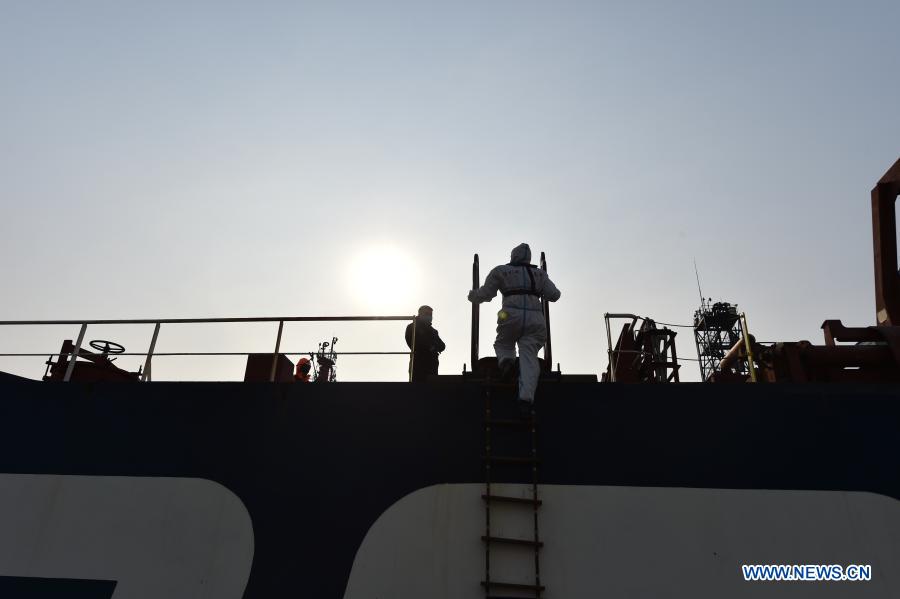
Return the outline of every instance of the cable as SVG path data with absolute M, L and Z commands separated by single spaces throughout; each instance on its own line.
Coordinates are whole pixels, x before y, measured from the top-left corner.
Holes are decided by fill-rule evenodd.
M 628 353 L 639 354 L 649 356 L 653 356 L 652 352 L 643 351 L 639 350 L 613 350 L 613 353 Z M 677 359 L 679 362 L 683 360 L 690 361 L 695 361 L 699 362 L 700 360 L 695 358 L 679 357 Z
M 665 326 L 677 327 L 686 328 L 694 328 L 694 325 L 676 324 L 663 322 L 655 320 L 653 321 L 658 324 Z M 654 319 L 649 319 L 644 317 L 640 317 L 646 320 L 652 320 Z

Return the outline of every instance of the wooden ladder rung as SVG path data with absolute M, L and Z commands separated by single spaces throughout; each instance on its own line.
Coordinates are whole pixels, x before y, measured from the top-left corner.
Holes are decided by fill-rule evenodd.
M 526 498 L 488 494 L 482 494 L 482 499 L 488 502 L 494 501 L 498 502 L 529 505 L 530 506 L 542 506 L 542 500 L 530 498 Z
M 518 388 L 517 382 L 509 382 L 494 380 L 482 382 L 482 387 L 489 389 L 500 389 L 513 390 Z
M 489 543 L 499 543 L 519 545 L 535 547 L 543 547 L 544 543 L 541 541 L 506 537 L 486 536 L 481 536 L 482 540 Z
M 542 585 L 533 585 L 518 583 L 492 581 L 488 582 L 482 581 L 481 586 L 488 588 L 506 589 L 515 590 L 529 590 L 535 592 L 543 592 L 546 588 Z
M 511 464 L 534 464 L 539 462 L 539 459 L 535 457 L 503 456 L 496 456 L 492 455 L 490 456 L 483 456 L 483 459 L 491 462 Z
M 534 423 L 534 421 L 530 419 L 491 419 L 486 421 L 485 422 L 485 426 L 513 428 L 520 428 L 531 429 Z

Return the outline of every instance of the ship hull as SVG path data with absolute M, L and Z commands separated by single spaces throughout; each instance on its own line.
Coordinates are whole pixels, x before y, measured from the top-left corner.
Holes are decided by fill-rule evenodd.
M 22 485 L 37 488 L 35 498 L 67 488 L 82 499 L 78 512 L 84 522 L 100 521 L 109 510 L 92 507 L 90 485 L 107 478 L 126 482 L 101 491 L 127 500 L 127 480 L 154 479 L 179 480 L 182 491 L 147 490 L 142 494 L 177 503 L 180 491 L 191 498 L 207 493 L 220 512 L 238 514 L 196 533 L 218 536 L 224 557 L 198 559 L 198 570 L 232 574 L 231 595 L 253 599 L 290 595 L 322 598 L 361 597 L 375 579 L 350 575 L 368 570 L 359 560 L 378 560 L 379 546 L 409 537 L 407 532 L 375 526 L 407 498 L 426 492 L 451 493 L 461 508 L 441 513 L 449 530 L 483 530 L 483 507 L 475 490 L 484 479 L 484 388 L 458 380 L 425 384 L 347 383 L 316 385 L 252 383 L 40 383 L 4 376 L 0 383 L 0 471 L 6 512 L 27 511 L 38 499 L 26 500 Z M 605 521 L 616 506 L 643 501 L 656 524 L 639 528 L 640 543 L 654 544 L 654 529 L 664 544 L 689 533 L 667 534 L 666 517 L 674 527 L 692 513 L 683 506 L 725 505 L 723 518 L 738 522 L 747 510 L 763 511 L 749 520 L 777 518 L 786 505 L 803 506 L 802 493 L 864 497 L 876 494 L 886 516 L 876 521 L 900 538 L 900 518 L 895 518 L 900 498 L 900 388 L 894 385 L 635 385 L 559 383 L 543 385 L 538 394 L 539 480 L 549 491 L 546 509 L 552 516 L 554 503 L 581 506 L 586 521 Z M 0 557 L 0 590 L 36 580 L 36 594 L 62 579 L 94 584 L 96 596 L 152 596 L 122 578 L 131 572 L 52 573 L 66 564 L 65 539 L 45 532 L 66 507 L 50 502 L 46 511 L 32 517 L 46 538 L 35 540 L 35 529 L 19 528 L 10 546 L 30 547 L 35 556 L 25 560 L 9 547 Z M 436 572 L 432 596 L 479 596 L 481 572 L 466 570 Z M 859 558 L 879 561 L 882 577 L 900 572 L 900 557 L 874 539 Z M 731 556 L 736 565 L 700 564 L 692 552 L 683 564 L 701 580 L 740 566 L 741 555 Z M 597 554 L 598 569 L 616 552 L 572 537 L 572 555 Z M 132 498 L 131 519 L 165 522 L 172 517 Z M 495 482 L 516 485 L 531 483 L 529 468 L 495 473 Z M 545 534 L 556 538 L 556 553 L 548 543 L 547 560 L 562 560 L 566 538 L 546 524 Z M 736 494 L 759 498 L 761 492 L 783 492 L 787 503 L 769 498 L 728 503 Z M 710 548 L 742 536 L 738 530 L 709 539 Z M 568 589 L 566 596 L 586 596 L 605 587 L 598 581 L 596 588 Z M 201 504 L 181 515 L 193 523 L 204 511 Z M 458 551 L 477 554 L 481 550 L 478 537 Z M 653 571 L 656 553 L 647 551 L 641 567 Z M 512 401 L 495 391 L 493 401 L 498 411 Z M 868 528 L 850 524 L 848 534 L 866 537 Z M 615 596 L 630 596 L 628 583 L 619 580 Z M 543 578 L 550 596 L 558 596 L 549 573 Z M 439 534 L 426 542 L 431 547 L 451 542 Z M 449 591 L 447 576 L 461 582 L 463 591 Z M 112 542 L 101 535 L 87 543 L 102 546 Z M 702 581 L 698 589 L 683 596 L 704 596 Z M 78 597 L 74 581 L 64 596 Z M 162 538 L 159 551 L 173 550 Z M 609 543 L 624 543 L 615 533 Z

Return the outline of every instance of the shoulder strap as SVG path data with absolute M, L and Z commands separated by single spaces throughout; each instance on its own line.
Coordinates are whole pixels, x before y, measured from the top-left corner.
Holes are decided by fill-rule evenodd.
M 527 271 L 530 281 L 531 286 L 530 288 L 531 294 L 536 295 L 537 293 L 534 275 L 532 271 L 532 267 L 528 266 Z
M 518 265 L 526 268 L 530 282 L 530 287 L 527 289 L 514 289 L 503 292 L 504 297 L 520 295 L 530 295 L 541 299 L 541 293 L 537 290 L 535 278 L 532 269 L 537 267 L 530 265 Z

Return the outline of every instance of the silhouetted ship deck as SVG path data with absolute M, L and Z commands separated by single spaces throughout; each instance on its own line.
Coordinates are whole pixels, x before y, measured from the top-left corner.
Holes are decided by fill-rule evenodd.
M 0 374 L 0 597 L 131 598 L 324 598 L 629 597 L 771 597 L 900 597 L 900 385 L 900 300 L 894 206 L 900 187 L 900 160 L 873 189 L 877 326 L 854 328 L 825 320 L 825 343 L 757 343 L 731 304 L 703 302 L 692 327 L 705 382 L 679 383 L 672 328 L 630 315 L 615 341 L 610 332 L 609 365 L 604 376 L 565 376 L 545 363 L 534 414 L 522 419 L 513 406 L 514 383 L 500 378 L 491 359 L 479 357 L 473 334 L 472 370 L 422 383 L 294 382 L 291 362 L 279 351 L 281 325 L 274 353 L 249 356 L 244 382 L 151 382 L 150 366 L 159 323 L 140 373 L 121 371 L 110 360 L 116 348 L 101 341 L 88 354 L 85 321 L 76 340 L 63 344 L 42 381 Z M 870 582 L 746 582 L 743 564 L 864 564 L 873 568 Z

